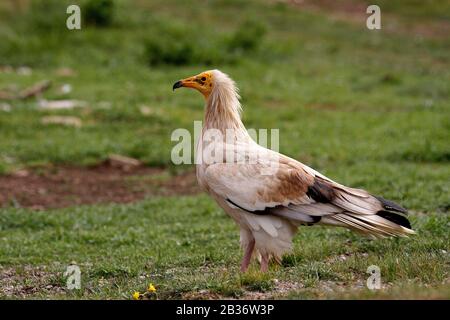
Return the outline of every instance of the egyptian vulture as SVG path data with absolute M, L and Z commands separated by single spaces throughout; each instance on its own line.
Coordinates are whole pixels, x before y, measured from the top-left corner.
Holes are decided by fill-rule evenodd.
M 292 248 L 292 239 L 300 225 L 324 225 L 345 227 L 375 238 L 383 238 L 393 236 L 407 236 L 414 233 L 407 218 L 407 211 L 396 203 L 371 194 L 364 190 L 347 187 L 334 181 L 305 165 L 291 158 L 258 145 L 250 136 L 241 120 L 240 114 L 241 110 L 237 86 L 229 76 L 218 70 L 211 70 L 176 82 L 173 86 L 173 90 L 182 87 L 193 88 L 202 93 L 205 99 L 205 113 L 202 131 L 196 145 L 196 173 L 199 184 L 240 227 L 240 243 L 244 253 L 240 271 L 246 271 L 255 252 L 259 258 L 261 271 L 267 271 L 270 259 L 280 263 L 282 256 Z

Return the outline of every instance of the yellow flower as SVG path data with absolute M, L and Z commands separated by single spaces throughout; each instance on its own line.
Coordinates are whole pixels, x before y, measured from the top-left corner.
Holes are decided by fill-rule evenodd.
M 147 290 L 148 290 L 148 292 L 152 293 L 156 292 L 156 289 L 152 283 L 150 283 Z
M 137 291 L 135 292 L 134 292 L 132 296 L 134 300 L 139 300 L 141 294 Z

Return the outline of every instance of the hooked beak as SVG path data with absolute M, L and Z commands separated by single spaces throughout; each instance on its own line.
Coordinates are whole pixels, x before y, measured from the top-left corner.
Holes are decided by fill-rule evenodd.
M 195 89 L 201 93 L 202 93 L 205 98 L 209 98 L 208 97 L 210 93 L 211 84 L 208 85 L 210 86 L 205 86 L 205 82 L 197 75 L 180 80 L 174 83 L 172 88 L 173 90 L 183 87 Z
M 176 82 L 175 82 L 173 86 L 173 91 L 178 88 L 183 87 L 183 81 L 181 80 Z
M 198 85 L 199 85 L 196 80 L 196 77 L 194 76 L 192 77 L 191 77 L 177 81 L 173 86 L 173 91 L 178 88 L 182 87 L 186 87 L 191 88 L 198 89 Z

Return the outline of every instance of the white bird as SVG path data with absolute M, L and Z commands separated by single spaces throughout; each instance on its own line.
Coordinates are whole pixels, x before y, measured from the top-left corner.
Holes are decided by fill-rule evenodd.
M 199 184 L 240 227 L 240 241 L 244 254 L 240 271 L 246 271 L 255 252 L 260 262 L 261 271 L 266 272 L 271 258 L 280 264 L 283 255 L 292 249 L 292 239 L 300 225 L 324 225 L 345 227 L 375 238 L 381 238 L 393 236 L 407 236 L 414 233 L 406 216 L 408 212 L 396 203 L 371 194 L 364 190 L 346 187 L 333 181 L 307 166 L 291 158 L 258 145 L 250 136 L 241 120 L 240 114 L 241 108 L 238 92 L 234 82 L 229 76 L 218 70 L 210 70 L 177 82 L 173 85 L 173 89 L 184 87 L 193 88 L 202 93 L 205 99 L 205 114 L 202 132 L 197 142 L 197 160 L 196 171 Z

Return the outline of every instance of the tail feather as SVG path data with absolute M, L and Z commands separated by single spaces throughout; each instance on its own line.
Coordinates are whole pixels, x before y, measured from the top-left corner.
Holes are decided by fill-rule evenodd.
M 355 193 L 354 189 L 341 187 L 337 192 L 337 197 L 333 200 L 336 205 L 344 209 L 340 214 L 333 215 L 328 218 L 337 220 L 351 228 L 376 237 L 397 236 L 404 237 L 415 233 L 412 229 L 409 221 L 407 217 L 407 210 L 394 202 L 378 196 L 374 196 L 368 193 L 364 194 L 364 190 L 358 190 L 360 193 Z
M 402 213 L 406 215 L 407 215 L 407 210 L 394 202 L 389 200 L 387 200 L 379 196 L 374 196 L 381 204 L 384 209 L 388 211 L 392 211 Z
M 349 188 L 338 184 L 325 178 L 316 176 L 313 185 L 309 187 L 307 194 L 311 202 L 309 202 L 293 205 L 286 207 L 281 206 L 270 210 L 270 213 L 276 215 L 286 218 L 299 224 L 305 224 L 310 225 L 317 224 L 346 227 L 359 232 L 378 238 L 382 238 L 394 236 L 405 237 L 409 235 L 415 234 L 407 217 L 407 210 L 394 202 L 381 197 L 372 195 L 365 190 Z
M 416 233 L 411 228 L 408 221 L 409 227 L 388 219 L 377 214 L 375 215 L 359 215 L 348 212 L 344 212 L 328 218 L 337 220 L 343 223 L 347 227 L 353 230 L 378 238 L 392 237 L 393 236 L 405 237 Z M 408 220 L 406 218 L 402 217 L 403 219 Z
M 338 214 L 335 218 L 343 222 L 349 228 L 365 235 L 368 235 L 374 238 L 384 238 L 394 236 L 392 232 L 376 226 L 369 222 L 365 218 L 364 220 L 349 214 L 343 213 L 345 214 Z
M 380 211 L 376 213 L 378 214 L 377 215 L 382 217 L 383 218 L 399 225 L 406 228 L 411 229 L 411 225 L 408 219 L 403 215 L 392 212 L 386 211 Z

